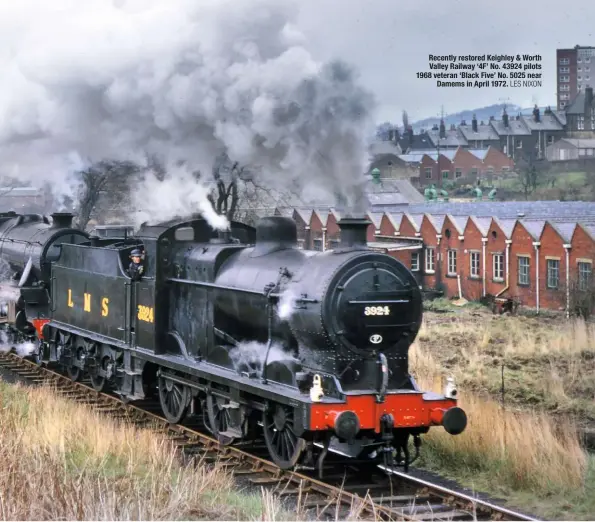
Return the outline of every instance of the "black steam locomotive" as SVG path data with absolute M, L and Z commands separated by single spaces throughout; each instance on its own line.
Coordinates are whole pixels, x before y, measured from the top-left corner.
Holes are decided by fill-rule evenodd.
M 329 448 L 349 456 L 406 467 L 419 455 L 420 437 L 433 425 L 441 425 L 453 435 L 466 429 L 466 415 L 457 405 L 454 387 L 442 395 L 420 391 L 408 370 L 408 349 L 418 333 L 422 316 L 422 299 L 416 280 L 405 266 L 390 256 L 373 252 L 366 247 L 367 220 L 342 219 L 340 248 L 322 253 L 298 249 L 295 221 L 280 217 L 263 218 L 255 228 L 232 221 L 229 231 L 215 233 L 202 218 L 143 227 L 134 236 L 96 237 L 72 228 L 72 214 L 54 214 L 52 223 L 45 216 L 0 214 L 0 255 L 7 261 L 20 294 L 16 300 L 2 304 L 3 323 L 15 340 L 36 341 L 36 350 L 31 356 L 39 363 L 59 363 L 75 381 L 87 374 L 97 391 L 110 389 L 128 402 L 157 395 L 166 418 L 175 424 L 188 415 L 202 413 L 211 432 L 224 445 L 262 433 L 272 459 L 285 470 L 300 465 L 321 467 Z M 134 282 L 126 272 L 132 249 L 144 250 L 144 277 Z M 411 459 L 407 444 L 413 436 L 416 456 Z

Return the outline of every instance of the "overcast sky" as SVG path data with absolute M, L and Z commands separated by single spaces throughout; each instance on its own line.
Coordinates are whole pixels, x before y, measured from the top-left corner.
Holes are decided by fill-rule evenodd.
M 563 3 L 546 0 L 501 0 L 491 3 L 468 0 L 304 0 L 299 24 L 308 37 L 310 51 L 322 59 L 341 57 L 358 66 L 367 87 L 375 93 L 379 103 L 378 120 L 401 122 L 401 111 L 406 108 L 412 121 L 438 115 L 443 103 L 446 114 L 486 106 L 509 99 L 508 103 L 529 107 L 534 103 L 556 105 L 556 76 L 555 63 L 556 47 L 595 46 L 595 0 L 579 0 Z M 497 89 L 437 88 L 434 80 L 416 78 L 417 71 L 428 71 L 428 55 L 479 54 L 542 54 L 543 87 L 539 88 Z

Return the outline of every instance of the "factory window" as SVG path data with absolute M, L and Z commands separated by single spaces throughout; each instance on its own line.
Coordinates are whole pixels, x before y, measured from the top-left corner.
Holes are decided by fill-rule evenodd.
M 455 178 L 457 179 L 462 177 L 462 169 L 458 168 L 455 171 Z
M 300 249 L 303 249 L 304 247 L 305 240 L 303 239 L 298 239 L 297 241 L 299 250 Z
M 427 179 L 431 179 L 432 177 L 432 168 L 425 168 L 425 178 Z
M 320 251 L 322 251 L 322 239 L 318 238 L 320 239 L 314 239 L 313 244 L 314 242 L 313 249 L 313 250 Z
M 530 256 L 518 256 L 518 285 L 530 285 Z
M 472 251 L 470 254 L 470 276 L 474 278 L 480 277 L 480 252 Z
M 457 251 L 455 250 L 449 250 L 448 253 L 448 275 L 456 275 L 457 271 Z
M 329 248 L 332 250 L 339 248 L 340 242 L 340 240 L 332 239 L 331 239 L 329 243 Z
M 557 289 L 559 285 L 559 260 L 555 259 L 547 259 L 547 287 L 550 289 Z
M 560 67 L 559 70 L 560 73 L 569 73 L 570 71 L 569 67 Z
M 579 290 L 584 291 L 589 289 L 591 285 L 592 269 L 592 263 L 588 261 L 579 261 L 578 264 L 578 274 L 579 278 L 578 280 Z
M 428 273 L 434 273 L 435 269 L 435 248 L 426 248 L 425 255 L 425 272 Z
M 442 172 L 442 179 L 448 179 L 449 177 L 449 171 L 447 170 L 443 171 Z
M 472 168 L 470 172 L 471 176 L 478 176 L 478 169 L 476 168 Z
M 564 82 L 566 83 L 570 81 L 570 80 L 569 76 L 560 76 L 559 80 L 560 82 Z
M 560 60 L 560 65 L 569 65 L 570 61 L 569 63 L 569 58 L 563 58 L 561 59 Z
M 554 142 L 554 136 L 550 135 L 549 137 L 548 135 L 548 144 L 553 144 Z
M 494 281 L 504 281 L 504 258 L 503 254 L 494 254 L 493 259 L 493 277 Z
M 517 149 L 522 148 L 522 140 L 518 138 L 514 141 L 516 142 L 516 147 Z
M 412 252 L 411 259 L 411 270 L 414 271 L 419 271 L 419 266 L 420 256 L 419 252 Z

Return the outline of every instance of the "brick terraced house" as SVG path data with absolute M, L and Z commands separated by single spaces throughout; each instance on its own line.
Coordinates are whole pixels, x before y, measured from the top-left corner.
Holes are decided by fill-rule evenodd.
M 369 212 L 368 246 L 395 257 L 411 269 L 423 289 L 441 291 L 448 297 L 459 297 L 459 284 L 462 296 L 469 300 L 479 300 L 487 295 L 516 298 L 524 306 L 538 310 L 543 309 L 572 311 L 576 300 L 582 295 L 595 290 L 592 274 L 595 257 L 595 202 L 495 202 L 410 204 L 406 212 Z M 298 221 L 298 233 L 303 247 L 319 250 L 332 250 L 339 238 L 338 222 L 342 214 L 335 210 L 301 210 L 292 213 Z M 304 216 L 309 216 L 309 223 L 305 223 Z

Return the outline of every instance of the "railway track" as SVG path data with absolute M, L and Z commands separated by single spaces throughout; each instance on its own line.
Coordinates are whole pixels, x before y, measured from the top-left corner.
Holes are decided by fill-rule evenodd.
M 539 520 L 532 517 L 395 470 L 387 470 L 377 466 L 363 468 L 356 463 L 347 465 L 338 455 L 329 456 L 325 465 L 325 481 L 316 480 L 307 470 L 296 472 L 283 471 L 266 458 L 266 446 L 256 441 L 221 447 L 215 439 L 206 434 L 200 416 L 194 416 L 181 425 L 173 425 L 161 416 L 158 401 L 148 400 L 125 404 L 117 396 L 97 392 L 84 382 L 76 382 L 56 371 L 36 364 L 13 353 L 0 353 L 0 367 L 32 384 L 51 386 L 64 397 L 82 403 L 111 418 L 132 424 L 139 428 L 148 429 L 166 437 L 187 457 L 197 458 L 205 464 L 221 466 L 228 469 L 240 480 L 254 486 L 272 488 L 277 496 L 295 500 L 295 505 L 319 518 L 342 519 L 354 512 L 360 512 L 367 518 L 371 517 L 389 520 Z

